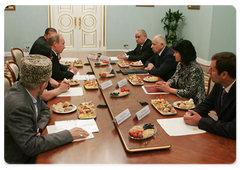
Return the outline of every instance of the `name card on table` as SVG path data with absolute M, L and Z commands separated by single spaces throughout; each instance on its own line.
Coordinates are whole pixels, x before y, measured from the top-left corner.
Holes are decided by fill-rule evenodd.
M 103 90 L 113 85 L 113 84 L 111 80 L 105 82 L 101 84 L 100 85 L 100 86 L 102 89 Z
M 88 58 L 91 59 L 95 59 L 95 60 L 99 57 L 96 55 L 89 54 Z
M 104 56 L 102 56 L 98 59 L 102 60 L 109 61 L 110 59 L 111 58 Z
M 110 64 L 109 66 L 109 73 L 111 73 L 113 69 L 113 68 Z
M 122 87 L 127 84 L 127 79 L 125 77 L 124 79 L 120 81 L 117 83 L 117 87 L 121 88 Z
M 116 121 L 119 126 L 122 122 L 123 122 L 128 118 L 132 115 L 131 114 L 129 110 L 130 109 L 127 109 L 125 110 L 116 116 L 113 120 L 114 121 Z
M 133 118 L 133 119 L 137 118 L 139 122 L 142 118 L 143 118 L 150 113 L 150 111 L 149 106 L 147 106 L 143 108 L 137 112 Z

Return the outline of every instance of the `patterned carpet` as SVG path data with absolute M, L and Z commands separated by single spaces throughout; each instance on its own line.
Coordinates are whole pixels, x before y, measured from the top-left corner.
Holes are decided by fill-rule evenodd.
M 208 72 L 207 74 L 208 66 L 200 65 L 202 68 L 204 72 L 205 87 L 206 93 L 208 89 L 208 81 L 210 76 Z M 12 77 L 8 69 L 7 70 L 6 62 L 14 61 L 13 60 L 13 58 L 11 57 L 4 57 L 4 74 L 7 75 L 12 81 Z

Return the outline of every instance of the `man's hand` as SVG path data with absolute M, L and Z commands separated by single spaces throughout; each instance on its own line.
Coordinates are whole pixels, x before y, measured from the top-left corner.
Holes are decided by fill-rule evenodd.
M 90 135 L 89 134 L 89 133 L 84 130 L 81 128 L 76 127 L 68 131 L 71 133 L 71 134 L 74 140 L 76 139 L 85 138 Z
M 71 71 L 76 75 L 78 71 L 78 69 L 76 67 L 70 66 L 68 70 Z
M 200 120 L 202 117 L 196 112 L 192 110 L 188 110 L 188 113 L 187 111 L 183 117 L 184 122 L 189 125 L 199 126 L 198 125 L 198 124 Z
M 118 55 L 117 58 L 120 59 L 127 59 L 126 56 L 126 54 L 122 53 Z
M 64 92 L 68 91 L 70 87 L 70 84 L 68 80 L 64 79 L 60 84 L 59 87 L 58 87 L 61 93 Z
M 147 67 L 144 68 L 144 70 L 148 70 L 146 71 L 151 70 L 153 70 L 151 69 L 155 67 L 154 64 L 150 63 L 149 63 Z

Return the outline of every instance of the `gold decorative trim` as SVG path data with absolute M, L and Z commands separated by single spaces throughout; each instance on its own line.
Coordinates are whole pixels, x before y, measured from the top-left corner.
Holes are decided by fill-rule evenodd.
M 64 29 L 68 29 L 73 26 L 73 20 L 72 16 L 71 16 L 68 14 L 64 14 L 60 16 L 58 21 L 59 25 L 60 26 Z M 64 18 L 68 18 L 70 22 L 66 27 L 62 22 L 62 21 Z
M 106 45 L 105 33 L 106 29 L 105 27 L 106 21 L 106 7 L 104 4 L 103 18 L 103 47 L 107 46 Z
M 50 28 L 51 26 L 51 21 L 52 23 L 51 18 L 51 5 L 48 5 L 48 15 L 49 17 L 48 22 Z
M 72 48 L 74 47 L 73 35 L 73 31 L 68 32 L 64 32 L 60 30 L 59 31 L 58 33 L 64 37 L 64 36 L 68 36 L 70 41 L 68 45 L 66 42 L 66 38 L 64 38 L 65 40 L 65 47 Z
M 82 47 L 89 48 L 96 48 L 97 46 L 97 34 L 96 30 L 92 32 L 87 32 L 83 30 L 82 33 Z M 86 44 L 86 36 L 89 35 L 91 36 L 92 34 L 93 42 L 92 44 Z
M 96 17 L 90 14 L 87 15 L 85 15 L 82 20 L 83 20 L 83 26 L 88 29 L 93 29 L 97 24 L 97 19 L 95 18 Z M 92 19 L 93 22 L 92 25 L 88 25 L 87 26 L 86 21 L 88 18 Z

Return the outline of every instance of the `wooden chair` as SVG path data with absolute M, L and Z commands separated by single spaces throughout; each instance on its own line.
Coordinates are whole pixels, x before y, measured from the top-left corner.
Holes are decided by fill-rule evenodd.
M 6 75 L 4 75 L 4 96 L 6 93 L 12 85 L 11 79 Z
M 212 89 L 215 83 L 212 81 L 211 77 L 209 77 L 208 84 L 208 88 L 206 93 L 207 95 L 208 96 Z
M 17 64 L 18 63 L 12 62 L 6 62 L 7 68 L 8 68 L 10 72 L 12 77 L 13 83 L 15 83 L 19 76 L 19 70 L 20 72 L 19 67 Z
M 11 52 L 14 62 L 18 64 L 16 65 L 20 66 L 18 67 L 21 68 L 21 58 L 24 57 L 24 54 L 22 50 L 18 48 L 13 48 L 12 46 L 11 51 Z

